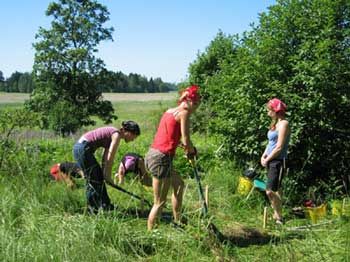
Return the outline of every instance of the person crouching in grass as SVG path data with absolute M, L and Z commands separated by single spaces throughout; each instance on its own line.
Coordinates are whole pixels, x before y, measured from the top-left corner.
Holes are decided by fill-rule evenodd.
M 76 188 L 76 184 L 73 178 L 84 178 L 84 174 L 81 168 L 80 169 L 77 163 L 69 162 L 63 162 L 61 163 L 57 163 L 53 165 L 50 169 L 50 174 L 52 178 L 56 181 L 61 181 L 65 182 L 68 187 L 72 189 Z
M 152 184 L 152 180 L 148 173 L 147 172 L 145 166 L 144 158 L 140 155 L 136 153 L 126 153 L 122 158 L 122 159 L 119 166 L 118 171 L 115 175 L 115 183 L 122 184 L 124 181 L 125 175 L 131 173 L 135 174 L 137 178 L 143 186 L 144 185 L 151 188 Z

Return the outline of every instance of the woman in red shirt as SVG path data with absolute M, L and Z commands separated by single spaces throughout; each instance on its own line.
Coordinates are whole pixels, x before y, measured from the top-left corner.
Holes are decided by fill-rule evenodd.
M 172 163 L 176 149 L 182 139 L 182 145 L 188 158 L 193 156 L 197 153 L 190 139 L 189 129 L 190 123 L 190 115 L 196 110 L 200 103 L 199 87 L 194 85 L 187 88 L 183 91 L 179 100 L 177 107 L 168 109 L 163 115 L 161 119 L 152 145 L 145 158 L 146 163 L 146 167 L 153 176 L 152 183 L 154 194 L 154 203 L 148 218 L 148 230 L 152 229 L 166 202 L 167 195 L 170 185 L 173 187 L 172 204 L 174 220 L 179 222 L 184 187 L 184 183 L 181 177 L 173 168 Z

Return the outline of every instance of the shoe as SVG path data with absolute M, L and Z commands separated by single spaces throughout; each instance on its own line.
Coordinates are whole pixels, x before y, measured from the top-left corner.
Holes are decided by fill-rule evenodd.
M 116 210 L 116 206 L 115 206 L 112 204 L 103 204 L 102 207 L 103 211 L 111 211 Z
M 98 213 L 98 209 L 97 209 L 94 207 L 90 205 L 87 205 L 86 210 L 87 210 L 87 214 L 92 215 L 96 215 Z
M 275 221 L 276 225 L 283 225 L 284 224 L 283 219 L 276 219 Z

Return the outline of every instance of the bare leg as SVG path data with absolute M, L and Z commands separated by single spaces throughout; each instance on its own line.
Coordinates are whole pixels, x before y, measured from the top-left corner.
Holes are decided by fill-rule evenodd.
M 154 193 L 154 203 L 149 215 L 148 220 L 147 227 L 148 225 L 148 230 L 152 230 L 153 227 L 157 218 L 161 213 L 164 206 L 166 202 L 167 195 L 169 188 L 171 180 L 171 178 L 166 178 L 160 179 L 153 177 L 153 182 L 152 182 Z
M 180 175 L 176 172 L 174 171 L 172 175 L 172 181 L 173 191 L 174 189 L 172 196 L 172 204 L 174 220 L 177 222 L 181 221 L 180 220 L 180 215 L 182 203 L 183 194 L 184 190 L 184 184 L 183 180 Z
M 266 190 L 266 193 L 271 203 L 272 207 L 274 210 L 274 216 L 273 214 L 274 219 L 282 220 L 282 204 L 280 195 L 278 192 L 274 192 L 270 190 Z

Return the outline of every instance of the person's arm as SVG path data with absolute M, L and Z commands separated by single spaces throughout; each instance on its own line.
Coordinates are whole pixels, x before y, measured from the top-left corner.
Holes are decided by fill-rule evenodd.
M 118 179 L 118 184 L 122 184 L 124 181 L 125 173 L 125 169 L 123 164 L 121 162 L 118 169 L 118 171 L 115 175 L 116 179 L 117 177 Z M 116 182 L 117 180 L 117 179 L 115 180 Z
M 180 120 L 181 134 L 182 142 L 186 155 L 195 154 L 195 150 L 192 143 L 190 139 L 190 133 L 189 129 L 190 125 L 189 113 L 186 109 L 179 114 Z
M 144 185 L 150 187 L 152 186 L 152 179 L 147 172 L 145 166 L 144 159 L 140 158 L 139 160 L 138 158 L 138 164 L 140 175 L 139 173 L 140 178 L 140 182 Z
M 112 180 L 111 174 L 113 161 L 120 142 L 120 136 L 117 132 L 112 135 L 111 142 L 109 148 L 106 148 L 103 155 L 103 164 L 104 162 L 103 168 L 103 172 L 105 181 L 110 184 L 114 185 L 113 178 Z
M 284 120 L 279 124 L 278 131 L 278 138 L 276 146 L 271 152 L 268 156 L 263 159 L 263 163 L 267 166 L 267 163 L 272 160 L 276 158 L 281 152 L 286 142 L 289 131 L 289 125 L 288 121 Z
M 83 172 L 80 168 L 77 172 L 81 178 L 85 178 L 84 172 Z
M 64 174 L 66 173 L 61 172 L 61 176 L 63 180 L 70 189 L 72 189 L 76 187 L 75 183 L 74 182 L 69 174 Z
M 266 147 L 263 154 L 262 154 L 261 158 L 260 162 L 261 160 L 261 165 L 265 167 L 267 167 L 263 165 L 265 165 L 264 161 L 267 156 L 267 147 Z

